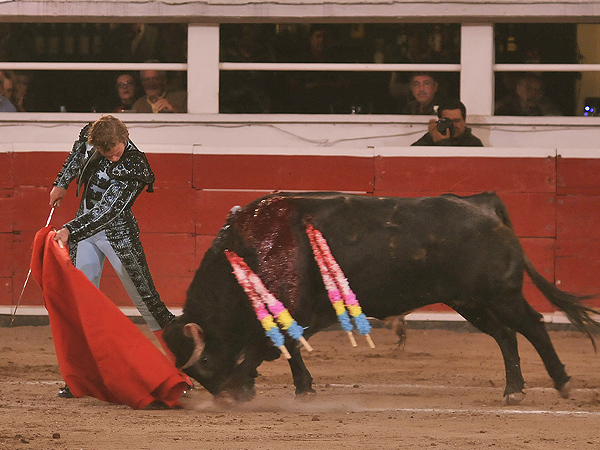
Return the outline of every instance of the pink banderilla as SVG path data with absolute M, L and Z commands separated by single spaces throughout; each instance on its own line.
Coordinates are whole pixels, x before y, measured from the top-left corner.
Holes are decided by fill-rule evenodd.
M 226 250 L 225 252 L 228 259 L 234 270 L 234 274 L 251 301 L 258 319 L 261 323 L 266 333 L 287 358 L 290 359 L 289 353 L 283 344 L 284 338 L 275 322 L 279 323 L 282 329 L 288 333 L 291 337 L 299 341 L 309 351 L 313 350 L 307 340 L 302 336 L 303 330 L 292 317 L 289 312 L 281 302 L 276 299 L 272 293 L 268 291 L 260 279 L 245 262 L 242 258 L 238 256 L 235 252 Z
M 357 299 L 339 265 L 333 256 L 329 247 L 325 239 L 320 232 L 309 223 L 306 226 L 307 234 L 309 238 L 315 259 L 318 265 L 329 297 L 342 327 L 347 333 L 353 347 L 357 346 L 352 332 L 353 328 L 352 324 L 348 316 L 348 311 L 353 319 L 356 326 L 361 334 L 365 335 L 367 341 L 371 349 L 375 347 L 370 335 L 371 327 L 359 304 Z

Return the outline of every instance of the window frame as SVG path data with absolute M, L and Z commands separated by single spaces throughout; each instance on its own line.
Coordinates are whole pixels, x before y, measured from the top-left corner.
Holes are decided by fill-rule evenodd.
M 113 71 L 117 70 L 136 71 L 143 70 L 186 71 L 188 82 L 188 112 L 183 114 L 216 114 L 220 116 L 228 115 L 219 112 L 219 75 L 221 71 L 244 70 L 295 71 L 347 71 L 360 72 L 393 71 L 402 72 L 415 71 L 458 72 L 460 77 L 460 98 L 468 107 L 469 115 L 492 116 L 494 106 L 494 78 L 496 73 L 505 72 L 600 72 L 600 64 L 536 64 L 494 63 L 494 23 L 461 23 L 461 47 L 459 64 L 417 64 L 335 63 L 257 63 L 219 62 L 219 35 L 220 25 L 216 23 L 188 23 L 188 63 L 104 63 L 82 62 L 73 63 L 65 62 L 0 62 L 0 70 L 100 70 Z M 262 119 L 271 114 L 251 114 Z

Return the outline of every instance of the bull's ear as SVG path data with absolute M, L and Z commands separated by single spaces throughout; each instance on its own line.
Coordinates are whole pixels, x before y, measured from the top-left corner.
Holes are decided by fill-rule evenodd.
M 197 345 L 201 344 L 204 340 L 203 332 L 201 328 L 198 324 L 192 322 L 184 325 L 183 333 L 187 337 L 192 338 Z

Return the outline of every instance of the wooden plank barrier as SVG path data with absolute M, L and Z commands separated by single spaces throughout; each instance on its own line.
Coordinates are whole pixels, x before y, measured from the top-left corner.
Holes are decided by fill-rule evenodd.
M 188 286 L 201 260 L 232 206 L 245 204 L 267 193 L 279 190 L 336 190 L 374 195 L 397 195 L 413 197 L 451 192 L 461 195 L 468 195 L 488 190 L 497 192 L 506 204 L 517 233 L 528 255 L 542 275 L 552 282 L 558 280 L 561 288 L 579 293 L 600 292 L 600 227 L 596 226 L 600 211 L 600 160 L 592 157 L 572 158 L 565 154 L 561 157 L 510 156 L 478 156 L 419 156 L 416 150 L 410 154 L 377 156 L 377 149 L 366 155 L 335 154 L 331 149 L 322 155 L 296 149 L 297 154 L 263 154 L 199 153 L 195 154 L 151 153 L 147 156 L 157 177 L 154 194 L 141 193 L 133 209 L 141 227 L 141 236 L 156 285 L 168 306 L 181 307 Z M 34 152 L 0 153 L 0 305 L 15 305 L 27 272 L 33 235 L 44 223 L 49 211 L 48 190 L 68 152 Z M 101 287 L 118 305 L 130 306 L 130 302 L 108 263 Z M 73 217 L 79 203 L 72 186 L 61 208 L 57 209 L 52 223 L 59 226 Z M 524 289 L 527 300 L 538 310 L 549 313 L 553 309 L 527 278 Z M 31 282 L 21 303 L 25 305 L 42 305 L 41 296 L 36 284 Z M 429 309 L 440 310 L 439 305 Z

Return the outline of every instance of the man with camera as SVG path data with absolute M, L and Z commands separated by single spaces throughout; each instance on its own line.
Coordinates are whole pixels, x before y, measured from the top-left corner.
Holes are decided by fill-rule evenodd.
M 417 141 L 412 144 L 412 146 L 458 146 L 483 147 L 483 143 L 480 139 L 473 135 L 471 129 L 466 126 L 466 108 L 464 104 L 458 100 L 447 100 L 438 106 L 437 113 L 439 120 L 432 119 L 429 123 L 429 131 Z

